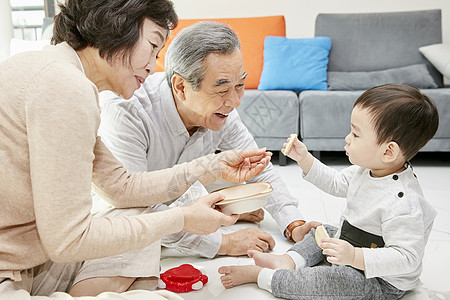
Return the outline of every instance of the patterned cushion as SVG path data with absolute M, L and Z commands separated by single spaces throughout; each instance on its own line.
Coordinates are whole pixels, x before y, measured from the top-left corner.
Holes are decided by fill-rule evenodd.
M 164 47 L 161 51 L 157 61 L 156 72 L 164 71 L 164 64 L 165 54 L 171 41 L 181 29 L 198 22 L 203 21 L 214 21 L 223 23 L 229 25 L 236 33 L 241 43 L 242 54 L 245 68 L 248 75 L 245 82 L 246 88 L 251 89 L 257 89 L 263 66 L 263 58 L 264 40 L 266 36 L 285 36 L 286 32 L 284 16 L 270 16 L 266 17 L 231 18 L 193 19 L 180 19 L 177 27 L 172 32 Z

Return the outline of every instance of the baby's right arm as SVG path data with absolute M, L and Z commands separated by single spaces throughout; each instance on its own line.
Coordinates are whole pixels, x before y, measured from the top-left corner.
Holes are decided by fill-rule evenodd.
M 305 144 L 304 144 L 298 140 L 297 135 L 292 134 L 283 145 L 282 153 L 295 160 L 302 169 L 305 175 L 308 173 L 312 166 L 314 159 L 314 157 L 309 153 L 307 148 Z

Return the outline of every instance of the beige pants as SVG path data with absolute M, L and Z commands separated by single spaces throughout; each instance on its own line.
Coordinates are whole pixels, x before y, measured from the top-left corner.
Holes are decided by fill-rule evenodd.
M 39 266 L 21 272 L 22 281 L 14 281 L 4 278 L 0 278 L 0 300 L 21 299 L 30 299 L 33 295 L 32 299 L 45 299 L 49 294 L 51 299 L 74 299 L 69 295 L 65 293 L 70 290 L 73 285 L 82 280 L 97 277 L 113 277 L 117 276 L 132 277 L 159 277 L 160 267 L 160 242 L 158 241 L 142 249 L 110 257 L 81 262 L 67 263 L 56 263 L 49 261 Z M 181 299 L 177 295 L 163 291 L 159 291 L 154 293 L 147 291 L 130 291 L 122 294 L 112 293 L 104 293 L 96 297 L 84 297 L 76 299 Z M 131 209 L 113 209 L 100 213 L 95 216 L 103 216 L 134 215 L 153 212 L 152 208 L 133 208 Z
M 110 257 L 85 261 L 82 265 L 74 280 L 73 284 L 85 279 L 96 277 L 111 277 L 115 276 L 134 277 L 159 277 L 160 269 L 160 264 L 161 248 L 160 241 L 158 241 L 142 249 L 137 250 Z M 146 208 L 109 209 L 109 210 L 95 214 L 96 217 L 101 217 L 128 216 L 154 212 L 152 208 Z
M 144 299 L 155 300 L 181 300 L 182 298 L 175 294 L 164 290 L 158 291 L 137 290 L 120 293 L 106 292 L 94 297 L 73 297 L 66 293 L 62 292 L 54 292 L 48 295 L 50 296 L 31 296 L 33 291 L 38 293 L 43 286 L 48 286 L 45 280 L 51 279 L 48 272 L 46 276 L 39 276 L 40 274 L 33 276 L 36 268 L 21 271 L 22 281 L 15 281 L 0 278 L 0 300 L 42 300 L 46 299 L 53 300 L 69 300 L 73 299 L 88 300 L 94 299 L 97 300 L 140 300 Z M 56 278 L 58 282 L 56 289 L 61 290 L 69 288 L 68 283 L 71 280 L 67 280 L 66 275 L 68 274 L 63 274 L 60 278 Z M 67 268 L 63 268 L 67 271 L 74 268 L 70 266 Z
M 70 300 L 74 299 L 85 300 L 139 300 L 147 299 L 152 300 L 182 300 L 182 298 L 175 294 L 167 291 L 157 291 L 137 290 L 120 293 L 105 292 L 95 297 L 73 297 L 66 293 L 62 292 L 55 292 L 48 296 L 31 296 L 29 292 L 33 284 L 33 279 L 23 277 L 23 281 L 17 282 L 8 279 L 4 280 L 0 278 L 0 300 L 46 300 L 44 299 L 53 300 Z

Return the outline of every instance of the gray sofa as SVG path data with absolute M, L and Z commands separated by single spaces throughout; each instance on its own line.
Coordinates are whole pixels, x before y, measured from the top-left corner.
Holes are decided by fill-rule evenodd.
M 364 89 L 360 89 L 361 84 L 380 83 L 405 83 L 411 80 L 436 102 L 440 115 L 440 126 L 436 135 L 421 151 L 439 151 L 450 152 L 450 88 L 444 88 L 442 75 L 435 69 L 419 51 L 420 46 L 442 43 L 441 10 L 421 11 L 382 13 L 340 14 L 319 14 L 316 19 L 315 28 L 315 36 L 326 36 L 332 39 L 332 47 L 329 55 L 328 72 L 328 91 L 303 91 L 298 94 L 292 91 L 269 91 L 247 90 L 238 109 L 242 119 L 260 146 L 264 146 L 273 151 L 279 150 L 289 133 L 297 133 L 310 150 L 317 156 L 323 151 L 342 151 L 345 144 L 344 138 L 350 130 L 350 117 L 353 104 Z M 285 157 L 280 154 L 280 165 L 287 163 Z
M 244 96 L 241 100 L 241 104 L 237 109 L 242 120 L 260 147 L 267 147 L 268 150 L 275 151 L 279 151 L 286 139 L 290 134 L 299 132 L 300 106 L 298 94 L 292 91 L 285 90 L 281 91 L 276 90 L 272 91 L 246 90 Z M 287 161 L 286 157 L 280 153 L 279 160 L 279 165 L 286 165 Z

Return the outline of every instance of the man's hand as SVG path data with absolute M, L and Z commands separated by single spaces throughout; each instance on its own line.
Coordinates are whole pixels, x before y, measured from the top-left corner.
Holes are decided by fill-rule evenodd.
M 312 228 L 316 228 L 318 226 L 322 224 L 322 223 L 314 221 L 312 221 L 307 223 L 306 223 L 293 229 L 292 234 L 292 239 L 296 242 L 303 240 L 304 236 L 309 233 Z
M 258 209 L 258 210 L 247 213 L 240 214 L 239 219 L 237 220 L 244 221 L 252 222 L 256 223 L 261 222 L 264 218 L 264 214 L 265 214 L 263 209 Z
M 272 154 L 271 152 L 266 152 L 264 147 L 263 149 L 230 150 L 219 153 L 219 161 L 222 172 L 222 178 L 231 182 L 243 182 L 261 173 L 268 164 L 269 164 Z
M 248 250 L 256 250 L 262 252 L 268 249 L 272 250 L 275 245 L 275 241 L 271 235 L 261 230 L 252 228 L 248 228 L 232 233 L 222 235 L 222 244 L 217 254 L 220 255 L 238 256 L 242 255 L 246 255 Z

